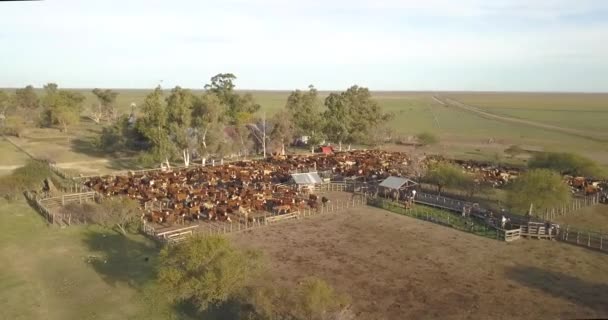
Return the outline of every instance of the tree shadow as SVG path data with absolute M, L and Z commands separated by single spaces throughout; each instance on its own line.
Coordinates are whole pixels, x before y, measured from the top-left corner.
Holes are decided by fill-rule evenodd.
M 525 286 L 541 290 L 555 297 L 567 300 L 579 305 L 588 307 L 603 314 L 608 315 L 608 284 L 604 283 L 591 283 L 571 276 L 563 273 L 545 270 L 534 267 L 514 267 L 507 270 L 507 276 L 511 279 Z
M 83 242 L 93 254 L 87 261 L 97 273 L 102 277 L 104 281 L 113 286 L 122 283 L 126 284 L 138 290 L 142 288 L 149 282 L 154 280 L 157 258 L 159 250 L 154 243 L 144 237 L 138 236 L 124 236 L 116 232 L 108 230 L 103 230 L 91 229 L 86 232 Z
M 77 153 L 80 153 L 95 157 L 104 157 L 108 154 L 102 150 L 97 144 L 94 138 L 90 137 L 88 138 L 77 138 L 71 139 L 71 150 Z

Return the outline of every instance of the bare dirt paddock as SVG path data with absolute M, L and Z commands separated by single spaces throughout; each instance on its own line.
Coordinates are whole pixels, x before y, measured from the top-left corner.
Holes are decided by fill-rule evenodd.
M 354 310 L 358 319 L 426 319 L 430 318 L 453 319 L 540 319 L 608 317 L 608 255 L 560 243 L 535 240 L 520 240 L 509 244 L 479 237 L 370 207 L 364 207 L 345 212 L 313 217 L 302 221 L 293 221 L 230 236 L 240 245 L 257 248 L 266 253 L 276 277 L 287 284 L 307 276 L 321 277 L 352 297 Z

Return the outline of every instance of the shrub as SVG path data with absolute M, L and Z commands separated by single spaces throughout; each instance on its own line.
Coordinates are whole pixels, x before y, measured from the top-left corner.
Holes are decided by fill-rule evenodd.
M 233 298 L 238 297 L 239 293 L 257 276 L 262 266 L 260 256 L 257 252 L 236 250 L 226 238 L 215 236 L 204 237 L 200 236 L 194 236 L 179 245 L 166 247 L 161 251 L 158 278 L 160 285 L 166 293 L 166 297 L 173 302 L 181 303 L 185 302 L 190 303 L 201 311 L 207 310 L 210 306 L 219 305 Z
M 52 176 L 52 173 L 49 168 L 48 165 L 40 161 L 30 160 L 22 167 L 16 169 L 9 175 L 0 178 L 0 195 L 7 198 L 13 198 L 18 194 L 27 190 L 37 190 L 42 189 L 44 180 Z
M 556 172 L 545 169 L 533 169 L 519 177 L 508 187 L 507 202 L 509 207 L 521 213 L 527 212 L 532 204 L 533 210 L 543 210 L 557 207 L 565 205 L 569 202 L 571 195 L 569 188 L 562 180 L 561 176 Z
M 600 177 L 605 175 L 602 169 L 592 160 L 585 157 L 570 153 L 555 153 L 550 152 L 544 153 L 535 154 L 528 163 L 529 168 L 540 168 L 549 169 L 564 174 L 568 174 L 577 176 L 596 177 Z
M 126 197 L 109 197 L 111 198 L 102 199 L 100 203 L 95 206 L 94 214 L 92 216 L 93 221 L 98 224 L 110 229 L 117 228 L 124 236 L 129 231 L 137 230 L 141 222 L 141 210 L 139 205 L 136 201 Z
M 439 138 L 435 135 L 431 133 L 427 132 L 422 133 L 417 135 L 417 139 L 420 144 L 424 146 L 437 144 L 439 142 Z
M 511 145 L 510 147 L 504 150 L 505 153 L 511 156 L 515 156 L 520 155 L 526 153 L 526 152 L 524 149 L 517 145 Z

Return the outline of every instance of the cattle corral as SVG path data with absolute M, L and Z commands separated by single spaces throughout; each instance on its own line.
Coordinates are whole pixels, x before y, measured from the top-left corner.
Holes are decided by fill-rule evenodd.
M 524 319 L 604 317 L 608 315 L 606 266 L 608 255 L 593 252 L 567 245 L 556 245 L 550 241 L 520 241 L 511 243 L 499 242 L 431 224 L 371 207 L 358 207 L 343 214 L 328 215 L 322 219 L 310 219 L 300 222 L 292 222 L 231 235 L 232 239 L 242 246 L 261 249 L 269 259 L 271 270 L 281 284 L 289 285 L 304 275 L 314 275 L 328 280 L 339 290 L 349 293 L 356 302 L 353 307 L 358 319 L 418 319 L 429 318 L 452 319 L 472 318 L 479 319 Z
M 262 160 L 244 160 L 225 163 L 176 168 L 135 171 L 110 176 L 80 177 L 83 186 L 92 191 L 33 201 L 46 218 L 52 223 L 67 224 L 87 222 L 83 217 L 76 217 L 60 208 L 69 202 L 80 202 L 110 196 L 127 196 L 138 201 L 143 209 L 144 231 L 158 238 L 178 240 L 195 233 L 211 234 L 232 232 L 313 214 L 331 212 L 369 203 L 369 197 L 388 196 L 404 203 L 406 210 L 411 208 L 414 198 L 407 195 L 410 189 L 428 190 L 413 181 L 399 177 L 413 176 L 420 168 L 445 159 L 435 157 L 413 160 L 405 153 L 374 150 L 361 150 L 330 154 L 276 156 Z M 559 231 L 548 220 L 556 217 L 555 212 L 546 211 L 539 219 L 514 215 L 502 210 L 502 215 L 507 217 L 511 230 L 500 224 L 492 212 L 472 202 L 447 198 L 421 192 L 416 199 L 416 203 L 474 217 L 483 224 L 496 229 L 496 238 L 511 241 L 523 236 L 552 239 Z M 498 188 L 519 175 L 522 170 L 516 167 L 504 167 L 468 161 L 454 163 L 476 177 L 476 181 Z M 358 198 L 341 203 L 323 195 L 318 191 L 349 191 L 358 194 Z M 570 208 L 558 208 L 559 214 L 587 205 L 597 204 L 599 198 L 597 194 L 591 197 L 576 200 Z M 410 181 L 398 191 L 393 190 L 389 194 L 381 181 L 388 177 L 397 181 Z M 565 177 L 574 190 L 586 191 L 582 186 L 591 186 L 587 179 Z

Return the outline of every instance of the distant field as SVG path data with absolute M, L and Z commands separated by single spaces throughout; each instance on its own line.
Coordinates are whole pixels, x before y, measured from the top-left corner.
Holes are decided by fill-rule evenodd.
M 446 95 L 463 103 L 479 107 L 485 108 L 494 113 L 547 123 L 548 124 L 565 126 L 576 129 L 589 130 L 608 131 L 608 94 L 586 94 L 556 93 L 547 94 L 539 93 L 512 93 L 508 94 L 500 93 L 450 93 Z
M 514 144 L 527 146 L 534 150 L 571 150 L 593 158 L 604 165 L 608 165 L 608 144 L 561 132 L 557 132 L 516 123 L 484 118 L 476 114 L 454 107 L 446 107 L 433 100 L 434 92 L 373 92 L 373 96 L 385 110 L 394 114 L 389 125 L 395 130 L 395 135 L 404 138 L 423 132 L 431 132 L 441 136 L 441 144 L 428 150 L 455 156 L 485 160 L 500 157 L 504 158 L 503 150 Z M 593 132 L 608 132 L 608 94 L 510 93 L 461 93 L 450 92 L 438 94 L 490 111 L 495 114 L 529 120 L 548 124 Z M 90 159 L 103 159 L 104 155 L 83 143 L 101 129 L 90 121 L 86 121 L 71 130 L 68 135 L 60 134 L 57 130 L 41 129 L 32 130 L 22 141 L 23 146 L 35 153 L 58 157 L 60 162 L 86 161 Z M 255 99 L 269 115 L 284 107 L 289 91 L 242 91 L 251 93 Z M 140 107 L 145 97 L 152 90 L 116 90 L 120 93 L 117 102 L 120 111 L 126 113 L 130 111 L 130 105 L 133 101 Z M 90 90 L 79 89 L 87 99 L 85 107 L 97 102 Z M 319 98 L 324 99 L 329 92 L 322 91 Z M 203 90 L 195 90 L 194 94 L 201 94 Z M 97 165 L 91 172 L 99 170 Z M 81 156 L 86 150 L 86 156 Z

